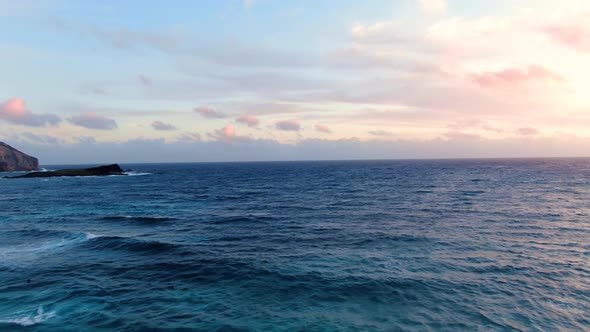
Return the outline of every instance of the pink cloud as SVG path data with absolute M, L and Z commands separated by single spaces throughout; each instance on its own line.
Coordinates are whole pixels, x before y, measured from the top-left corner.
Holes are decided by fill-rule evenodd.
M 232 139 L 232 138 L 236 137 L 236 133 L 235 128 L 232 124 L 227 124 L 222 130 L 223 135 L 225 138 Z
M 523 136 L 535 136 L 541 134 L 540 131 L 534 128 L 530 127 L 524 127 L 516 130 L 516 133 Z
M 18 98 L 14 98 L 7 101 L 3 104 L 3 112 L 7 115 L 16 118 L 26 116 L 31 113 L 26 109 L 25 101 L 22 99 Z
M 0 119 L 16 124 L 35 127 L 39 127 L 47 125 L 57 125 L 61 120 L 58 116 L 51 114 L 35 114 L 28 109 L 24 100 L 19 98 L 13 98 L 6 101 L 0 105 Z
M 556 82 L 560 83 L 565 82 L 565 79 L 560 75 L 550 71 L 541 66 L 530 66 L 525 70 L 516 69 L 510 68 L 495 72 L 485 72 L 472 75 L 472 80 L 481 87 L 490 88 L 496 88 L 511 85 L 516 85 L 531 82 Z
M 287 120 L 283 121 L 280 121 L 276 123 L 276 128 L 283 131 L 299 131 L 301 130 L 301 126 L 299 122 L 295 120 Z
M 544 32 L 554 41 L 578 51 L 590 51 L 590 32 L 582 26 L 576 25 L 564 25 L 554 24 L 552 25 L 548 25 L 542 28 L 543 33 Z
M 107 118 L 103 116 L 93 113 L 86 113 L 76 116 L 74 116 L 68 119 L 69 122 L 75 125 L 83 127 L 90 129 L 103 130 L 115 130 L 118 126 L 115 120 Z
M 209 137 L 217 141 L 220 141 L 228 143 L 235 142 L 246 142 L 252 140 L 246 136 L 238 136 L 235 127 L 231 124 L 227 124 L 223 129 L 216 130 L 212 133 L 208 133 Z
M 314 127 L 316 131 L 318 131 L 324 133 L 332 133 L 331 129 L 328 126 L 320 124 L 316 124 Z
M 250 127 L 254 127 L 258 126 L 260 121 L 259 120 L 256 116 L 247 114 L 236 119 L 237 122 L 244 124 Z
M 213 109 L 207 106 L 201 106 L 193 110 L 205 118 L 216 119 L 226 118 L 227 116 L 226 114 Z

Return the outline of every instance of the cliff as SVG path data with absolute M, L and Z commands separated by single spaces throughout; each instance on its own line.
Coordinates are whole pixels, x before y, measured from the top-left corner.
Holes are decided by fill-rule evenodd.
M 33 171 L 39 169 L 39 164 L 38 159 L 31 156 L 25 154 L 2 142 L 0 142 L 0 172 L 28 171 Z

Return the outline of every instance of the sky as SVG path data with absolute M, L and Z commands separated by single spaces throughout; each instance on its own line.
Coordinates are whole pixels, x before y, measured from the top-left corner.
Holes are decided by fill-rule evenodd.
M 136 1 L 0 0 L 0 140 L 39 158 L 42 164 L 128 162 L 165 162 L 366 159 L 590 156 L 590 20 L 590 3 L 586 0 L 360 0 L 264 0 Z

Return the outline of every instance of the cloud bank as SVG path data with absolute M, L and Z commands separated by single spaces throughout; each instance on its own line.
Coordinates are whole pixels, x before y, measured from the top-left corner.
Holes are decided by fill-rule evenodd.
M 508 139 L 488 140 L 475 137 L 457 135 L 444 139 L 420 140 L 382 140 L 362 141 L 355 139 L 329 140 L 307 139 L 294 144 L 284 144 L 271 140 L 242 140 L 226 127 L 219 131 L 219 140 L 210 141 L 194 140 L 184 140 L 168 143 L 162 139 L 144 140 L 139 139 L 118 143 L 100 143 L 87 138 L 74 144 L 66 144 L 48 137 L 34 138 L 22 137 L 11 137 L 14 146 L 40 158 L 42 165 L 73 163 L 95 163 L 194 162 L 233 161 L 342 160 L 371 159 L 405 159 L 486 158 L 509 157 L 519 158 L 544 156 L 549 157 L 584 156 L 584 151 L 590 150 L 590 138 L 564 137 L 556 140 L 537 136 L 516 137 Z M 155 156 L 153 151 L 159 151 Z

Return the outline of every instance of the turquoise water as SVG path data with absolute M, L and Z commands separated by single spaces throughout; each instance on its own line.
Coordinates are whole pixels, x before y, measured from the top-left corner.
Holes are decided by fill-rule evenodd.
M 523 331 L 590 330 L 590 159 L 550 159 L 544 160 L 386 161 L 121 165 L 134 170 L 133 176 L 112 177 L 0 180 L 0 330 L 13 331 L 147 330 L 258 331 L 472 331 L 476 330 Z

